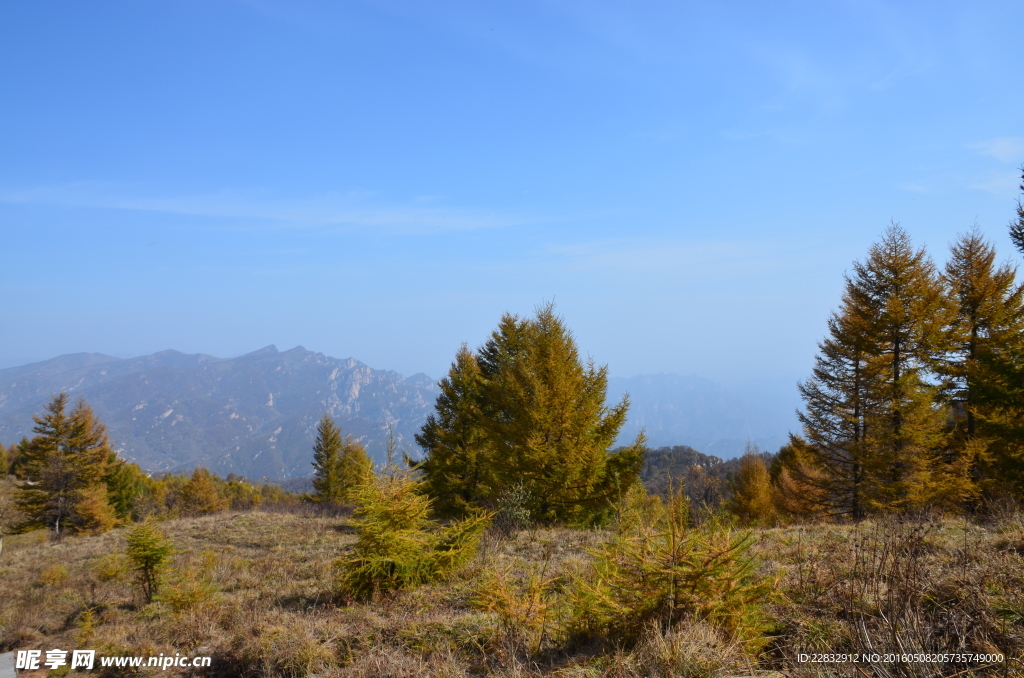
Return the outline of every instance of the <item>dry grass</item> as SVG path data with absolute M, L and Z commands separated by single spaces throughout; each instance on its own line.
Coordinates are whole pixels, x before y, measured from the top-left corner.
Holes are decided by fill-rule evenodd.
M 925 649 L 958 647 L 982 653 L 998 649 L 1018 661 L 1024 648 L 1024 532 L 1018 515 L 1005 516 L 997 525 L 965 525 L 960 521 L 795 527 L 764 530 L 755 549 L 766 575 L 779 576 L 783 601 L 770 608 L 778 630 L 758 666 L 733 643 L 697 621 L 666 632 L 652 628 L 635 648 L 599 652 L 586 648 L 550 648 L 531 654 L 520 638 L 503 630 L 496 616 L 475 610 L 470 602 L 486 571 L 497 568 L 523 576 L 541 563 L 550 577 L 586 561 L 605 535 L 596 531 L 557 529 L 524 530 L 504 538 L 489 536 L 477 558 L 445 581 L 347 606 L 332 598 L 334 562 L 354 542 L 345 518 L 253 512 L 168 521 L 162 526 L 177 548 L 166 599 L 144 606 L 131 577 L 115 555 L 125 551 L 123 530 L 53 542 L 42 532 L 5 538 L 0 563 L 0 650 L 92 647 L 109 654 L 210 654 L 215 675 L 392 677 L 546 676 L 619 678 L 722 677 L 776 669 L 786 675 L 953 676 L 957 667 L 928 665 L 897 667 L 799 664 L 797 652 L 858 650 L 868 641 L 891 652 L 894 641 Z M 1010 663 L 970 675 L 1022 676 L 1021 663 Z

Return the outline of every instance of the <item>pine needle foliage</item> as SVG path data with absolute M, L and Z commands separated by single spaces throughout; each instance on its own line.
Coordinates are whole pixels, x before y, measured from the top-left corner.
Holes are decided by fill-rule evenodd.
M 158 592 L 169 560 L 174 551 L 173 545 L 162 531 L 150 520 L 136 525 L 126 536 L 127 546 L 126 554 L 136 575 L 145 603 L 151 602 Z
M 994 463 L 1007 448 L 1006 442 L 1014 437 L 1001 429 L 999 422 L 1004 421 L 1005 405 L 1021 401 L 1009 392 L 1005 377 L 1014 371 L 1020 355 L 1024 350 L 1024 285 L 1015 284 L 1017 268 L 1007 263 L 995 265 L 996 250 L 975 227 L 961 235 L 952 245 L 944 276 L 956 314 L 949 329 L 951 345 L 940 371 L 945 380 L 945 399 L 951 403 L 953 428 L 945 463 L 958 471 L 950 477 L 959 480 L 959 485 L 950 487 L 948 493 L 961 503 L 973 502 L 981 490 L 1003 475 Z M 1010 419 L 1018 420 L 1015 411 Z
M 749 450 L 741 459 L 739 470 L 733 484 L 733 495 L 727 506 L 728 510 L 739 518 L 744 525 L 771 525 L 777 522 L 777 514 L 770 474 L 763 460 L 754 452 Z
M 196 467 L 190 479 L 179 489 L 180 512 L 185 515 L 207 515 L 225 510 L 229 504 L 229 500 L 220 496 L 214 476 L 206 469 L 202 467 Z
M 481 535 L 491 518 L 490 514 L 478 511 L 466 519 L 444 527 L 430 518 L 431 500 L 422 493 L 422 483 L 409 468 L 390 462 L 380 473 L 372 475 L 352 490 L 351 496 L 356 505 L 353 522 L 357 537 L 352 553 L 336 563 L 338 592 L 344 598 L 352 600 L 366 600 L 380 593 L 422 585 L 435 580 L 460 567 L 475 554 Z
M 946 463 L 946 414 L 938 404 L 941 385 L 934 378 L 943 356 L 950 349 L 948 328 L 956 316 L 932 262 L 923 248 L 914 248 L 907 233 L 894 223 L 870 249 L 866 260 L 854 263 L 852 275 L 847 276 L 841 307 L 829 320 L 829 336 L 820 345 L 812 378 L 799 386 L 806 409 L 799 415 L 830 514 L 860 520 L 870 512 L 909 511 L 949 499 L 961 482 L 964 468 Z
M 47 405 L 45 413 L 34 417 L 36 437 L 23 445 L 22 458 L 18 460 L 18 472 L 25 481 L 19 487 L 18 508 L 26 518 L 20 529 L 52 528 L 58 535 L 63 531 L 103 531 L 113 524 L 105 505 L 108 501 L 104 480 L 109 468 L 109 460 L 116 457 L 111 450 L 105 427 L 95 416 L 90 407 L 81 399 L 68 413 L 69 396 L 62 391 Z
M 1017 204 L 1016 215 L 1016 219 L 1009 224 L 1009 231 L 1010 237 L 1014 245 L 1020 252 L 1024 253 L 1024 201 L 1019 198 Z M 1022 175 L 1020 189 L 1024 194 L 1024 165 L 1020 169 Z
M 474 353 L 463 345 L 441 387 L 435 410 L 416 439 L 428 454 L 416 467 L 424 472 L 427 491 L 435 498 L 440 514 L 459 516 L 474 506 L 495 506 L 509 490 L 521 484 L 526 489 L 530 519 L 544 523 L 597 524 L 607 519 L 616 498 L 638 479 L 643 456 L 643 435 L 630 446 L 614 452 L 610 451 L 627 415 L 628 397 L 612 407 L 606 407 L 607 368 L 581 359 L 574 337 L 550 303 L 539 308 L 532 319 L 506 313 L 488 341 Z
M 689 504 L 682 493 L 672 491 L 667 504 L 633 502 L 619 521 L 623 528 L 592 555 L 596 558 L 591 573 L 574 576 L 568 587 L 570 615 L 566 628 L 570 635 L 585 638 L 602 638 L 615 643 L 635 643 L 647 625 L 658 624 L 665 630 L 685 621 L 699 621 L 712 625 L 753 650 L 759 649 L 770 623 L 761 605 L 773 597 L 773 582 L 756 576 L 756 562 L 746 554 L 754 542 L 751 532 L 737 532 L 722 517 L 712 517 L 698 527 L 689 527 Z
M 565 600 L 561 593 L 563 577 L 548 573 L 549 560 L 540 565 L 535 564 L 521 579 L 514 575 L 512 566 L 486 570 L 470 602 L 475 608 L 496 614 L 501 628 L 506 637 L 515 639 L 531 654 L 537 654 L 549 639 L 558 636 L 565 611 Z
M 344 436 L 328 414 L 324 413 L 317 426 L 317 435 L 314 445 L 313 458 L 314 476 L 313 483 L 314 491 L 313 500 L 319 502 L 344 503 L 350 500 L 352 490 L 366 479 L 372 471 L 372 464 L 363 445 Z

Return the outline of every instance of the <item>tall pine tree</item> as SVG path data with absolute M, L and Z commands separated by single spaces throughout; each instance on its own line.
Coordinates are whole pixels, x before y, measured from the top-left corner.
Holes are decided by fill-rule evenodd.
M 830 512 L 859 519 L 872 510 L 905 511 L 944 499 L 956 485 L 953 469 L 943 463 L 945 414 L 937 405 L 938 387 L 933 378 L 940 356 L 946 351 L 951 312 L 933 264 L 923 249 L 914 249 L 907 233 L 894 223 L 870 249 L 866 261 L 854 263 L 852 275 L 847 276 L 841 309 L 829 320 L 830 337 L 821 343 L 813 377 L 800 387 L 806 410 L 800 414 L 816 473 L 805 474 L 820 484 Z
M 871 482 L 869 501 L 874 508 L 901 511 L 921 507 L 940 500 L 952 481 L 949 477 L 950 470 L 941 465 L 945 414 L 936 406 L 937 386 L 930 380 L 939 358 L 947 348 L 947 328 L 952 320 L 950 308 L 932 262 L 923 248 L 915 250 L 907 233 L 894 223 L 884 234 L 881 241 L 871 247 L 866 262 L 854 264 L 853 284 L 850 291 L 855 311 L 868 330 L 869 352 L 873 377 L 869 385 L 871 406 L 866 422 L 867 472 Z
M 441 515 L 466 515 L 475 506 L 495 496 L 500 486 L 487 439 L 481 412 L 484 381 L 477 358 L 464 343 L 459 350 L 447 376 L 440 383 L 440 392 L 435 405 L 435 411 L 428 416 L 425 424 L 415 438 L 418 444 L 430 453 L 417 466 L 424 474 L 424 490 L 434 498 L 434 510 Z
M 794 463 L 786 470 L 799 481 L 818 491 L 808 494 L 817 500 L 820 510 L 833 517 L 843 516 L 858 520 L 865 518 L 868 506 L 867 449 L 866 435 L 869 411 L 873 404 L 869 396 L 869 386 L 876 377 L 876 365 L 871 361 L 865 318 L 855 310 L 851 289 L 855 283 L 847 277 L 841 312 L 832 314 L 828 322 L 829 337 L 820 342 L 812 377 L 797 386 L 805 404 L 805 411 L 797 413 L 808 442 L 796 438 L 792 442 L 794 449 L 804 452 L 801 458 L 810 462 L 810 466 Z
M 25 480 L 19 487 L 18 508 L 27 517 L 22 529 L 49 527 L 59 534 L 63 530 L 101 530 L 113 524 L 113 508 L 109 503 L 104 481 L 112 453 L 105 428 L 85 402 L 81 399 L 68 414 L 67 407 L 69 396 L 62 391 L 47 405 L 45 414 L 34 417 L 36 436 L 25 447 L 18 471 Z
M 953 242 L 944 277 L 956 314 L 950 329 L 951 344 L 943 370 L 946 379 L 947 397 L 952 402 L 955 425 L 946 459 L 953 477 L 961 482 L 951 490 L 963 500 L 974 498 L 983 483 L 985 474 L 991 475 L 992 452 L 997 454 L 1006 447 L 999 442 L 998 425 L 986 427 L 985 422 L 998 422 L 1000 406 L 1006 399 L 1006 390 L 1002 385 L 1006 364 L 1013 364 L 1012 353 L 1021 351 L 1024 338 L 1024 286 L 1015 284 L 1016 268 L 1007 263 L 997 266 L 995 248 L 983 238 L 976 227 Z
M 425 473 L 426 486 L 446 511 L 461 513 L 474 503 L 495 504 L 506 493 L 517 487 L 533 519 L 548 522 L 586 523 L 602 520 L 613 501 L 637 480 L 642 459 L 642 437 L 626 449 L 613 453 L 609 451 L 626 417 L 628 398 L 610 408 L 605 405 L 608 368 L 582 362 L 574 338 L 550 303 L 540 308 L 532 320 L 506 314 L 487 342 L 474 354 L 463 346 L 442 386 L 435 411 L 416 440 L 428 453 L 418 467 Z

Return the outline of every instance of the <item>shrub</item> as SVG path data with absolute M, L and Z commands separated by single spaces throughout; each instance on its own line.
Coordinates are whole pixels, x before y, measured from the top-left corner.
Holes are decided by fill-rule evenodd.
M 135 526 L 127 536 L 127 555 L 136 574 L 145 602 L 151 602 L 158 591 L 162 578 L 162 574 L 173 551 L 173 546 L 164 534 L 152 521 L 146 521 Z
M 65 565 L 59 564 L 51 564 L 44 567 L 38 576 L 37 583 L 41 585 L 57 585 L 62 583 L 68 578 L 68 571 Z
M 479 609 L 497 614 L 502 630 L 507 637 L 526 647 L 530 653 L 537 653 L 552 632 L 557 630 L 563 607 L 559 594 L 561 577 L 548 575 L 547 568 L 549 562 L 545 562 L 543 567 L 532 567 L 523 581 L 516 581 L 510 567 L 502 570 L 486 570 L 472 600 L 472 604 Z
M 529 526 L 532 518 L 530 507 L 531 498 L 530 493 L 524 484 L 520 482 L 503 492 L 498 501 L 497 511 L 494 517 L 493 527 L 502 535 L 507 536 Z
M 119 553 L 112 553 L 101 558 L 93 567 L 92 571 L 97 580 L 101 582 L 106 582 L 122 580 L 126 577 L 129 571 L 130 563 L 126 555 Z
M 203 551 L 201 558 L 201 562 L 199 566 L 189 563 L 182 567 L 160 591 L 160 600 L 168 604 L 174 612 L 178 613 L 191 610 L 205 605 L 210 602 L 218 590 L 213 579 L 213 571 L 218 561 L 217 555 L 211 551 Z
M 420 493 L 421 483 L 408 469 L 390 463 L 381 474 L 372 476 L 353 490 L 352 496 L 357 505 L 353 521 L 358 536 L 352 555 L 337 562 L 339 594 L 351 599 L 365 599 L 379 592 L 417 586 L 433 580 L 461 566 L 474 554 L 481 534 L 490 519 L 490 514 L 478 513 L 444 528 L 429 519 L 430 499 Z
M 624 512 L 619 533 L 594 552 L 595 560 L 591 572 L 574 574 L 568 588 L 571 611 L 567 629 L 570 635 L 585 638 L 603 638 L 613 642 L 635 643 L 645 627 L 653 623 L 668 629 L 684 621 L 700 621 L 719 629 L 755 650 L 768 625 L 760 604 L 772 596 L 772 584 L 755 576 L 755 562 L 746 555 L 753 542 L 751 532 L 735 532 L 722 518 L 711 518 L 695 529 L 688 526 L 688 503 L 683 495 L 674 491 L 666 505 L 636 502 Z

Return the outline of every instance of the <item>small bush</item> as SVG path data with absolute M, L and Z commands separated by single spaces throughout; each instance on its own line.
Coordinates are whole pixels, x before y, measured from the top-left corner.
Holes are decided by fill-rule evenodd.
M 532 500 L 529 491 L 522 482 L 505 491 L 498 500 L 497 511 L 493 520 L 493 526 L 498 533 L 505 536 L 526 528 L 530 525 L 532 518 L 530 506 Z
M 103 557 L 94 565 L 92 570 L 93 574 L 98 581 L 103 582 L 118 581 L 126 578 L 130 570 L 131 562 L 125 554 L 117 553 L 112 553 Z
M 464 564 L 475 553 L 480 536 L 490 519 L 490 514 L 480 513 L 444 528 L 429 519 L 430 500 L 419 492 L 421 484 L 408 469 L 390 463 L 383 473 L 373 476 L 351 491 L 357 506 L 353 521 L 358 537 L 351 556 L 337 562 L 339 594 L 348 599 L 365 599 L 376 593 L 416 586 L 432 581 Z
M 548 637 L 558 630 L 563 605 L 559 595 L 561 577 L 548 575 L 546 561 L 544 567 L 532 567 L 523 581 L 518 581 L 512 574 L 511 567 L 501 570 L 485 571 L 471 603 L 478 609 L 497 614 L 504 635 L 533 654 L 539 652 Z
M 42 569 L 36 582 L 41 585 L 57 585 L 62 583 L 68 578 L 68 570 L 63 564 L 51 564 Z
M 127 549 L 126 554 L 136 574 L 145 602 L 151 602 L 157 593 L 162 580 L 162 574 L 173 551 L 173 545 L 151 520 L 136 525 L 127 536 Z
M 754 540 L 749 532 L 734 532 L 723 520 L 712 518 L 695 529 L 688 526 L 688 502 L 682 494 L 673 493 L 666 507 L 651 502 L 628 510 L 621 520 L 624 529 L 594 552 L 595 561 L 590 572 L 573 575 L 569 588 L 571 616 L 567 626 L 571 635 L 583 638 L 602 638 L 617 643 L 634 643 L 652 622 L 667 630 L 682 622 L 703 622 L 724 632 L 755 650 L 761 645 L 763 632 L 769 627 L 761 605 L 773 596 L 773 584 L 754 576 L 755 562 L 746 555 Z

